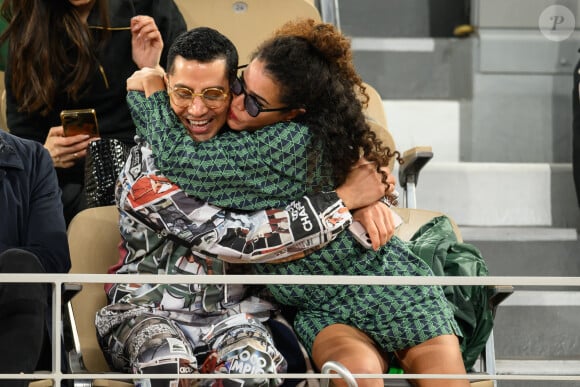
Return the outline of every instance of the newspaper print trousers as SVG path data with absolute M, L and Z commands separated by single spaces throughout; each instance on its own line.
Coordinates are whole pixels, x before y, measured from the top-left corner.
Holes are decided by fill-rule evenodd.
M 195 319 L 195 322 L 185 322 L 181 319 L 172 318 L 170 313 L 154 311 L 145 307 L 119 303 L 107 306 L 97 313 L 96 322 L 99 343 L 111 368 L 117 371 L 139 374 L 162 374 L 166 373 L 179 374 L 208 373 L 228 374 L 232 373 L 253 374 L 267 374 L 286 373 L 287 363 L 282 355 L 275 347 L 270 333 L 264 324 L 250 314 L 240 313 L 229 316 L 214 316 Z M 278 378 L 254 378 L 250 379 L 228 379 L 226 384 L 224 380 L 202 379 L 197 384 L 203 386 L 242 386 L 273 387 L 281 384 L 282 380 Z M 177 386 L 177 380 L 152 380 L 150 386 Z

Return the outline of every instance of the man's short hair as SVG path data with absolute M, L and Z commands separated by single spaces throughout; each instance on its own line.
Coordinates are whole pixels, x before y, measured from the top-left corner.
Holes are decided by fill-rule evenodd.
M 167 70 L 170 75 L 173 71 L 173 64 L 176 56 L 180 56 L 187 60 L 195 60 L 203 63 L 207 63 L 219 59 L 226 59 L 226 70 L 230 84 L 234 79 L 237 74 L 238 58 L 238 52 L 232 41 L 216 30 L 208 27 L 198 27 L 187 31 L 178 36 L 169 49 L 167 63 Z

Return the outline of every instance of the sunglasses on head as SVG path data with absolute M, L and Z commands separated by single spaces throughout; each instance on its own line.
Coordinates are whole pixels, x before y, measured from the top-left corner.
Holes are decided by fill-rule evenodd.
M 294 109 L 294 107 L 286 106 L 288 107 L 274 108 L 264 108 L 256 98 L 255 96 L 249 95 L 245 89 L 244 85 L 243 78 L 236 76 L 231 86 L 230 90 L 236 97 L 244 93 L 244 106 L 247 113 L 252 117 L 257 117 L 260 113 L 265 112 L 286 111 Z M 246 67 L 246 65 L 238 67 L 238 69 Z

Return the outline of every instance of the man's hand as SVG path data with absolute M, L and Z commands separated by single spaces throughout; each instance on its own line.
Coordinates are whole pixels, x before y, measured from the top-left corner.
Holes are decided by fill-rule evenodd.
M 380 169 L 387 174 L 387 182 L 389 186 L 385 194 L 391 194 L 396 191 L 395 190 L 396 186 L 396 181 L 395 177 L 391 172 L 389 168 L 385 166 L 386 167 L 381 167 Z
M 159 65 L 164 44 L 162 38 L 161 34 L 157 27 L 153 18 L 149 16 L 140 15 L 134 17 L 131 19 L 132 49 L 132 56 L 133 60 L 139 68 L 150 67 L 155 67 Z
M 353 219 L 360 222 L 366 230 L 371 241 L 372 247 L 375 251 L 381 246 L 387 243 L 394 234 L 396 226 L 394 216 L 391 209 L 383 203 L 379 202 L 374 203 L 353 212 Z
M 346 180 L 341 186 L 336 189 L 336 193 L 342 200 L 347 208 L 351 210 L 366 206 L 377 201 L 384 196 L 386 185 L 382 183 L 382 175 L 377 172 L 374 164 L 361 160 L 353 167 Z
M 344 183 L 336 189 L 336 192 L 343 201 L 346 207 L 352 210 L 363 207 L 376 202 L 388 192 L 394 191 L 395 187 L 395 179 L 386 166 L 380 169 L 388 173 L 387 181 L 389 184 L 388 186 L 382 182 L 383 175 L 376 171 L 375 165 L 363 159 L 361 159 L 352 169 Z

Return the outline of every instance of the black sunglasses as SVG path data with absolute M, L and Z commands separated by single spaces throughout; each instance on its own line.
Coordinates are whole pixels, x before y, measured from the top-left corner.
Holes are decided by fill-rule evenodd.
M 243 81 L 240 77 L 236 76 L 231 86 L 230 90 L 233 94 L 237 96 L 243 93 L 244 95 L 244 107 L 248 114 L 252 117 L 256 117 L 262 112 L 286 111 L 294 109 L 294 107 L 270 108 L 263 108 L 261 104 L 258 101 L 255 96 L 250 95 L 246 92 Z

